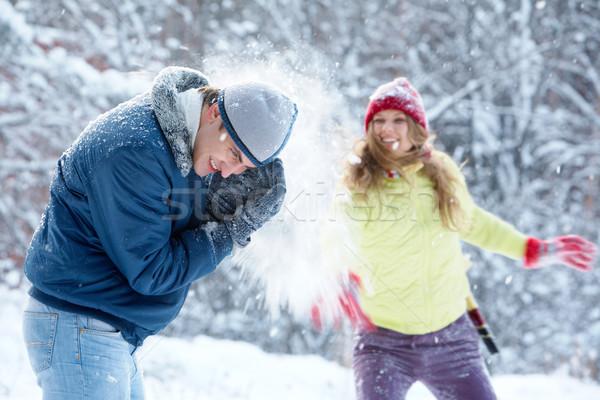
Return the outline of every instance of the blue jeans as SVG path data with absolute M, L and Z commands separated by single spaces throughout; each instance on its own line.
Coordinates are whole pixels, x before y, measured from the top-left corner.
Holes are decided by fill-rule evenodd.
M 138 368 L 134 353 L 136 348 L 124 340 L 119 331 L 105 322 L 86 316 L 62 311 L 45 305 L 30 297 L 29 303 L 24 313 L 23 326 L 23 333 L 31 365 L 37 377 L 37 381 L 43 392 L 43 400 L 71 400 L 75 399 L 104 400 L 137 400 L 145 398 L 141 372 Z

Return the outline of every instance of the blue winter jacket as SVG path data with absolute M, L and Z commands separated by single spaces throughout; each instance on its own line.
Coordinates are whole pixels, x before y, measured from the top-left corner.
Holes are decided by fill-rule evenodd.
M 203 180 L 191 170 L 191 138 L 175 102 L 177 92 L 207 84 L 206 79 L 194 70 L 171 68 L 160 73 L 151 92 L 137 97 L 102 115 L 88 126 L 77 140 L 60 158 L 50 188 L 50 200 L 28 251 L 24 267 L 26 275 L 33 285 L 30 294 L 41 302 L 63 310 L 94 316 L 115 326 L 129 343 L 140 345 L 146 337 L 163 329 L 179 312 L 192 282 L 211 272 L 232 249 L 230 236 L 215 234 L 214 222 L 206 223 L 203 219 L 205 197 Z M 165 121 L 159 121 L 161 115 L 166 117 Z

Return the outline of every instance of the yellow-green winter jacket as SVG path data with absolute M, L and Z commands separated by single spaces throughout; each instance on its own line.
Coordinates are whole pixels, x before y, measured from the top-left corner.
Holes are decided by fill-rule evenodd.
M 525 249 L 526 237 L 512 226 L 477 206 L 471 198 L 461 171 L 449 156 L 441 152 L 434 152 L 431 157 L 439 157 L 456 177 L 455 195 L 463 211 L 463 224 L 458 230 L 450 230 L 443 226 L 435 203 L 436 196 L 430 180 L 423 172 L 421 162 L 404 170 L 401 178 L 386 178 L 382 188 L 371 191 L 368 195 L 353 193 L 341 204 L 342 218 L 351 233 L 353 244 L 350 248 L 351 268 L 361 276 L 364 286 L 361 292 L 360 300 L 365 312 L 375 325 L 407 334 L 425 334 L 444 328 L 465 313 L 469 287 L 466 272 L 469 262 L 461 250 L 461 240 L 490 251 L 515 259 L 522 259 Z

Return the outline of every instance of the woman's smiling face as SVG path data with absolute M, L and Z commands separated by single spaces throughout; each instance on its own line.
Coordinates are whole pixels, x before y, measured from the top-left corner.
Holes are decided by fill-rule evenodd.
M 403 112 L 398 110 L 391 109 L 387 110 L 383 110 L 374 115 L 372 122 L 372 131 L 388 149 L 398 156 L 411 150 L 413 144 L 408 137 L 408 116 Z

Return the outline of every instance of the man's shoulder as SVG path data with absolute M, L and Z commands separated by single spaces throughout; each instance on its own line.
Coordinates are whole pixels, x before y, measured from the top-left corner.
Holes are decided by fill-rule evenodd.
M 74 145 L 75 148 L 96 153 L 102 158 L 111 156 L 120 149 L 141 150 L 147 150 L 168 156 L 169 148 L 151 106 L 148 95 L 144 94 L 122 103 L 90 122 Z
M 85 131 L 100 131 L 101 133 L 110 137 L 111 134 L 115 136 L 132 136 L 132 138 L 142 138 L 160 133 L 160 128 L 150 102 L 149 95 L 142 94 L 120 104 L 100 116 L 86 127 Z
M 144 170 L 153 175 L 158 173 L 162 176 L 172 174 L 175 164 L 172 158 L 170 148 L 159 127 L 149 102 L 145 98 L 138 97 L 119 105 L 91 122 L 76 141 L 61 157 L 62 168 L 68 170 L 76 170 L 83 181 L 89 180 L 100 173 L 109 173 L 113 171 L 125 170 L 127 166 L 136 170 Z

